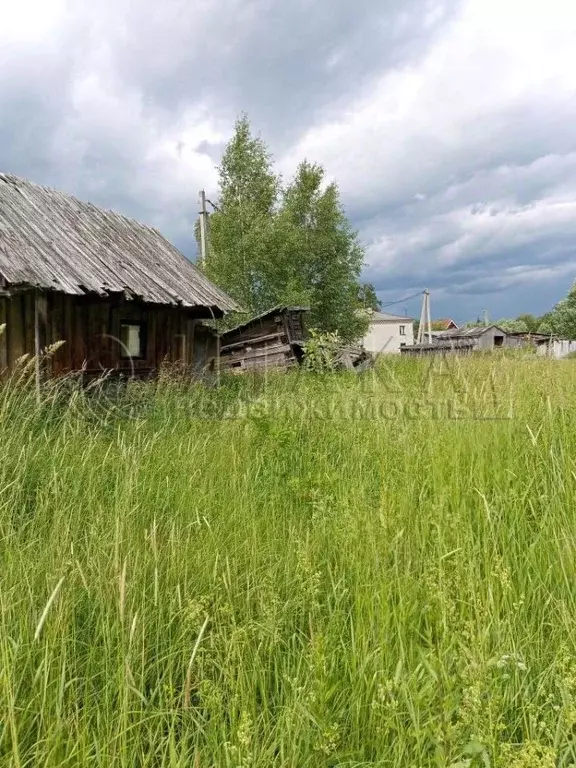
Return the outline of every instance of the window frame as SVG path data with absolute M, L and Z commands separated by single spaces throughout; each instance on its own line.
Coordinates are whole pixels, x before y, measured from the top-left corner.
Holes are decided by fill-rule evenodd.
M 146 360 L 147 338 L 147 330 L 145 322 L 130 319 L 120 320 L 120 358 L 123 360 Z M 137 327 L 139 330 L 139 341 L 140 351 L 138 355 L 131 354 L 128 350 L 128 345 L 123 339 L 123 328 Z
M 399 325 L 399 335 L 402 336 L 406 336 L 406 326 L 404 325 Z

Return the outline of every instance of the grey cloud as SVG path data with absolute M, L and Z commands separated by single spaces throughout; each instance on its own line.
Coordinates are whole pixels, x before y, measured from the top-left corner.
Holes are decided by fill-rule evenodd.
M 393 211 L 395 217 L 404 210 L 409 217 L 427 218 L 436 211 L 441 199 L 446 208 L 501 199 L 510 199 L 522 204 L 538 199 L 552 187 L 573 178 L 576 167 L 576 136 L 571 128 L 576 118 L 576 103 L 550 99 L 540 113 L 534 111 L 534 106 L 529 100 L 485 117 L 479 125 L 464 126 L 456 142 L 439 143 L 436 137 L 423 132 L 402 137 L 400 146 L 383 143 L 387 153 L 380 164 L 387 173 L 374 174 L 362 188 L 356 190 L 347 210 L 354 219 L 369 219 L 371 214 L 381 216 L 386 209 Z M 418 201 L 415 196 L 423 194 L 426 199 Z
M 6 60 L 4 51 L 0 64 L 0 158 L 3 171 L 10 171 L 33 175 L 41 180 L 49 177 L 52 169 L 51 142 L 57 130 L 67 103 L 67 91 L 70 75 L 69 62 L 66 56 L 47 56 L 41 54 L 28 60 Z
M 223 150 L 223 137 L 190 139 L 174 128 L 190 113 L 210 122 L 219 134 L 228 134 L 235 116 L 245 109 L 276 155 L 290 166 L 300 160 L 299 139 L 315 126 L 352 119 L 356 99 L 387 73 L 420 62 L 461 8 L 461 0 L 365 0 L 360 7 L 346 0 L 328 2 L 265 0 L 199 0 L 192 5 L 181 0 L 153 4 L 148 0 L 103 0 L 92 5 L 76 6 L 53 40 L 45 45 L 11 50 L 8 61 L 0 59 L 0 169 L 53 185 L 160 227 L 190 257 L 196 252 L 193 233 L 198 187 L 213 184 L 213 170 Z M 388 301 L 427 286 L 439 295 L 438 312 L 453 315 L 481 293 L 491 299 L 495 313 L 507 314 L 526 309 L 544 310 L 565 292 L 570 282 L 569 267 L 575 260 L 576 218 L 563 217 L 542 202 L 574 200 L 576 103 L 559 101 L 553 93 L 523 94 L 492 111 L 462 119 L 459 136 L 430 131 L 425 120 L 406 121 L 405 130 L 372 135 L 369 143 L 343 141 L 337 152 L 346 160 L 341 190 L 349 215 L 369 248 L 370 264 L 365 273 Z M 164 154 L 152 151 L 164 141 L 172 144 Z M 525 266 L 525 280 L 513 270 Z M 529 282 L 539 279 L 540 292 Z M 486 224 L 491 215 L 497 226 Z
M 226 0 L 218 5 L 200 4 L 198 13 L 183 12 L 182 0 L 169 0 L 162 5 L 162 13 L 143 14 L 139 6 L 129 4 L 126 9 L 126 24 L 132 33 L 112 50 L 117 69 L 131 86 L 141 88 L 151 102 L 171 112 L 192 101 L 204 104 L 212 111 L 229 119 L 246 109 L 278 148 L 297 136 L 320 112 L 342 109 L 348 97 L 356 94 L 360 86 L 379 72 L 421 55 L 431 43 L 443 20 L 457 9 L 459 1 L 452 0 L 365 0 L 360 8 L 347 0 L 334 0 L 330 2 L 262 0 Z
M 382 300 L 394 300 L 397 296 L 410 294 L 426 287 L 432 292 L 434 312 L 437 316 L 458 316 L 460 320 L 470 319 L 484 308 L 490 308 L 494 316 L 508 316 L 526 312 L 542 313 L 548 310 L 566 293 L 576 276 L 576 250 L 570 237 L 559 243 L 553 236 L 527 247 L 517 248 L 511 246 L 476 258 L 462 265 L 439 269 L 435 264 L 433 253 L 419 254 L 419 258 L 399 271 L 367 271 L 367 278 L 373 282 Z
M 567 103 L 551 103 L 540 113 L 534 113 L 529 104 L 484 121 L 485 136 L 479 131 L 466 135 L 459 145 L 437 157 L 431 152 L 428 167 L 407 172 L 397 189 L 388 187 L 381 196 L 375 189 L 370 197 L 364 189 L 366 208 L 359 204 L 351 208 L 366 243 L 373 248 L 372 261 L 391 251 L 396 255 L 383 259 L 383 269 L 371 267 L 367 272 L 380 290 L 413 282 L 416 273 L 419 285 L 446 289 L 450 295 L 441 306 L 448 315 L 451 301 L 458 305 L 459 296 L 490 294 L 495 313 L 502 315 L 531 310 L 542 312 L 550 308 L 550 294 L 556 302 L 567 290 L 572 280 L 572 264 L 576 275 L 576 216 L 568 215 L 551 221 L 555 202 L 560 206 L 575 200 L 576 156 L 576 139 L 569 129 L 576 116 L 576 105 Z M 527 268 L 512 275 L 517 286 L 537 273 L 536 281 L 548 289 L 532 294 L 518 290 L 518 295 L 529 296 L 533 304 L 527 306 L 515 299 L 507 269 L 523 265 Z M 451 250 L 459 255 L 456 262 L 442 263 L 443 254 Z M 522 114 L 522 131 L 518 132 L 512 114 Z M 386 241 L 380 241 L 381 233 L 386 233 Z
M 170 217 L 157 207 L 163 203 L 140 181 L 164 170 L 147 157 L 148 145 L 142 129 L 166 133 L 190 107 L 213 117 L 229 130 L 236 114 L 246 109 L 276 150 L 303 130 L 316 112 L 341 101 L 381 70 L 426 49 L 439 28 L 443 14 L 432 15 L 434 0 L 368 0 L 362 10 L 344 0 L 326 4 L 301 0 L 289 3 L 272 0 L 201 2 L 192 6 L 179 0 L 168 0 L 160 6 L 151 2 L 105 1 L 91 6 L 70 5 L 72 11 L 56 36 L 43 47 L 21 46 L 0 74 L 0 167 L 42 182 L 61 187 L 90 200 L 154 223 L 159 219 L 165 223 L 169 235 L 179 237 L 187 254 L 196 250 L 190 234 L 196 210 L 193 201 L 200 178 L 185 195 L 182 189 Z M 192 149 L 216 165 L 224 145 L 202 141 L 194 148 L 177 141 L 176 152 Z M 79 102 L 78 92 L 94 76 L 97 86 L 124 96 L 107 104 L 103 93 Z M 444 16 L 459 4 L 444 0 Z M 121 105 L 128 101 L 131 114 L 141 114 L 132 121 Z
M 197 152 L 205 155 L 209 157 L 216 166 L 219 162 L 225 149 L 225 143 L 213 143 L 206 141 L 202 141 L 194 148 Z

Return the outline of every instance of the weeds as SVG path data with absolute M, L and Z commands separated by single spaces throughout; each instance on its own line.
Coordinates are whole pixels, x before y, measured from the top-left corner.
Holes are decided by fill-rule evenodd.
M 46 385 L 40 406 L 32 386 L 12 381 L 0 392 L 0 764 L 17 766 L 162 766 L 227 767 L 494 766 L 498 768 L 575 765 L 576 687 L 576 426 L 573 362 L 502 358 L 461 360 L 430 369 L 428 361 L 399 359 L 367 374 L 308 374 L 233 380 L 211 390 L 170 379 L 128 386 L 102 398 L 71 383 Z M 453 403 L 451 413 L 437 403 Z

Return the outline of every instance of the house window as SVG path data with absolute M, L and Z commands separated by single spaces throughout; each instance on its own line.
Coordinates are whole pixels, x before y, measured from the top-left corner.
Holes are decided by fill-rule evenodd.
M 145 344 L 144 340 L 145 334 L 143 325 L 138 323 L 121 323 L 120 328 L 120 339 L 121 343 L 120 354 L 121 358 L 143 358 L 145 354 Z
M 399 328 L 399 332 L 402 336 L 406 335 L 405 332 L 405 325 L 400 325 Z

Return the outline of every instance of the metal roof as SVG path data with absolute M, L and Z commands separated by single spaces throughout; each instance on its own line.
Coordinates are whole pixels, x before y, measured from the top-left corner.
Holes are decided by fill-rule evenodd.
M 151 303 L 209 307 L 222 312 L 238 310 L 236 303 L 205 276 L 155 229 L 111 211 L 104 210 L 63 193 L 11 175 L 0 174 L 0 276 L 9 287 L 35 287 L 74 295 L 119 293 Z
M 375 312 L 370 313 L 370 323 L 389 322 L 398 322 L 402 321 L 409 322 L 413 322 L 413 318 L 405 316 L 395 315 L 390 313 L 378 311 L 373 311 Z
M 460 328 L 439 332 L 438 331 L 437 338 L 472 338 L 481 336 L 491 329 L 495 329 L 499 331 L 504 335 L 507 335 L 506 331 L 495 325 L 489 326 L 477 326 L 465 328 Z

